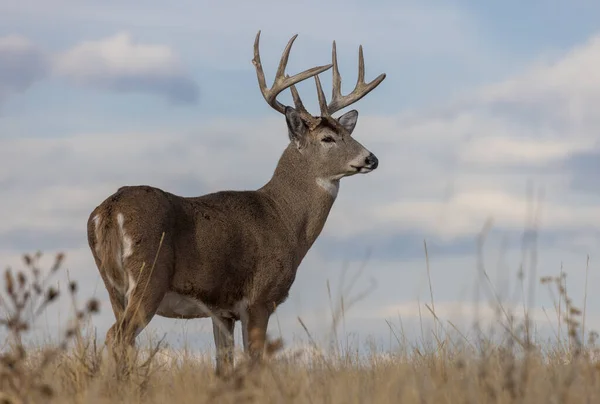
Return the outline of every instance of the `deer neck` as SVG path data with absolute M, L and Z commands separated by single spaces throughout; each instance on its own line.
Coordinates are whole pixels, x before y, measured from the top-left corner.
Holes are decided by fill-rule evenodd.
M 332 181 L 320 178 L 311 171 L 305 156 L 300 153 L 293 143 L 290 143 L 281 156 L 273 175 L 269 182 L 259 190 L 269 195 L 276 205 L 280 212 L 281 218 L 289 229 L 290 235 L 300 248 L 300 259 L 302 259 L 321 232 L 337 195 L 340 180 Z

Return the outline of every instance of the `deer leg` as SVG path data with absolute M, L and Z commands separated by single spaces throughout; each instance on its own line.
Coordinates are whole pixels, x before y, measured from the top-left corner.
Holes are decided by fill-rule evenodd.
M 119 320 L 123 313 L 125 309 L 125 305 L 124 296 L 108 279 L 103 270 L 99 272 L 107 290 L 112 309 L 116 320 Z M 102 268 L 101 263 L 95 252 L 92 253 L 96 262 L 97 268 Z
M 233 367 L 234 334 L 235 323 L 235 319 L 224 317 L 217 317 L 212 319 L 214 339 L 217 353 L 216 354 L 216 374 L 220 376 L 225 374 L 231 371 Z
M 107 282 L 105 285 L 109 295 L 109 298 L 115 319 L 118 320 L 121 318 L 125 310 L 125 306 L 124 297 L 113 285 Z
M 247 323 L 247 342 L 248 352 L 252 360 L 261 360 L 263 357 L 266 341 L 266 334 L 270 313 L 266 306 L 262 305 L 256 305 L 254 306 L 248 307 L 247 316 L 248 314 Z
M 125 344 L 131 346 L 135 345 L 135 339 L 150 321 L 155 314 L 167 291 L 171 281 L 172 272 L 172 252 L 164 246 L 159 253 L 154 268 L 152 264 L 155 258 L 154 253 L 143 254 L 134 254 L 131 260 L 125 263 L 125 272 L 128 276 L 127 304 L 122 315 L 107 333 L 107 341 L 121 345 Z
M 240 311 L 240 319 L 242 327 L 242 338 L 243 348 L 245 353 L 249 353 L 249 349 L 248 326 L 248 311 L 247 307 L 243 307 Z

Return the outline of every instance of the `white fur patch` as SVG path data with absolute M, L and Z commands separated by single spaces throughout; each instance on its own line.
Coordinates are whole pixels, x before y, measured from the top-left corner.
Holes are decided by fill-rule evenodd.
M 322 188 L 330 194 L 334 199 L 337 197 L 339 189 L 339 180 L 335 180 L 323 178 L 317 178 L 316 182 L 318 186 Z
M 106 277 L 109 283 L 121 294 L 125 293 L 124 285 L 114 279 L 110 276 L 110 272 L 105 272 Z M 99 240 L 99 232 L 102 221 L 102 218 L 100 214 L 96 214 L 92 219 L 94 223 L 96 235 L 96 239 Z M 95 252 L 100 255 L 102 247 L 103 247 L 101 243 L 97 242 L 94 248 Z M 121 252 L 117 251 L 116 261 L 120 266 L 122 262 L 121 259 Z
M 125 292 L 123 285 L 118 282 L 117 282 L 110 276 L 108 272 L 105 272 L 106 277 L 110 284 L 118 291 L 120 295 L 123 295 Z
M 96 241 L 99 237 L 99 229 L 101 221 L 101 217 L 100 214 L 96 214 L 93 218 L 94 225 L 96 237 Z M 100 255 L 100 245 L 97 241 L 96 244 L 94 247 L 96 253 Z
M 241 323 L 242 329 L 242 339 L 244 351 L 248 352 L 249 346 L 249 340 L 248 325 L 249 319 L 247 307 L 249 302 L 245 299 L 235 305 L 238 312 Z
M 123 243 L 123 259 L 124 259 L 132 255 L 133 251 L 132 246 L 132 240 L 130 236 L 128 236 L 124 228 L 124 217 L 122 213 L 118 213 L 117 218 L 119 228 Z
M 128 276 L 128 287 L 125 296 L 127 300 L 127 303 L 130 299 L 130 297 L 137 283 L 136 282 L 135 278 L 130 274 Z

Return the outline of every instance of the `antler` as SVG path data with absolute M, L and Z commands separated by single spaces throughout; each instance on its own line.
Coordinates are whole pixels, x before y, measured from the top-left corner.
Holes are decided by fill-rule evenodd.
M 264 73 L 262 67 L 259 51 L 259 42 L 261 30 L 259 30 L 256 36 L 254 47 L 254 57 L 252 61 L 256 69 L 260 89 L 264 98 L 271 107 L 281 113 L 285 113 L 285 106 L 275 99 L 279 93 L 288 88 L 292 87 L 292 92 L 296 106 L 300 106 L 303 113 L 306 112 L 299 97 L 294 85 L 313 76 L 317 79 L 317 75 L 331 68 L 334 64 L 314 67 L 290 77 L 284 73 L 288 61 L 291 48 L 293 43 L 297 36 L 297 34 L 290 39 L 282 55 L 276 74 L 273 85 L 270 89 L 267 87 Z
M 362 45 L 359 46 L 359 69 L 357 82 L 353 91 L 346 96 L 342 96 L 341 91 L 341 78 L 338 67 L 336 45 L 335 41 L 333 41 L 332 52 L 332 61 L 333 67 L 332 74 L 333 78 L 332 83 L 332 97 L 331 102 L 327 105 L 324 93 L 318 76 L 315 77 L 320 108 L 322 116 L 328 116 L 358 101 L 375 88 L 385 79 L 387 74 L 383 73 L 369 83 L 366 83 L 364 79 L 365 75 L 365 69 Z

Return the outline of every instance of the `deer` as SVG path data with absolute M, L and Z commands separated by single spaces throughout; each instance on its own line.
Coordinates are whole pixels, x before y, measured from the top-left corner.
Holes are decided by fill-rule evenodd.
M 352 136 L 357 122 L 358 110 L 351 110 L 336 118 L 331 115 L 355 103 L 379 85 L 386 77 L 385 72 L 366 84 L 362 44 L 359 48 L 358 78 L 354 91 L 342 96 L 335 41 L 332 48 L 332 64 L 310 68 L 291 77 L 285 72 L 295 35 L 290 39 L 282 54 L 272 87 L 267 87 L 259 52 L 260 30 L 255 37 L 253 62 L 262 96 L 269 106 L 285 116 L 289 142 L 280 157 L 271 178 L 264 186 L 255 190 L 224 190 L 197 197 L 182 197 L 148 185 L 122 186 L 92 211 L 87 222 L 88 243 L 100 275 L 106 288 L 116 321 L 106 333 L 106 344 L 110 346 L 135 346 L 135 339 L 155 315 L 181 319 L 211 318 L 216 355 L 216 373 L 222 375 L 233 369 L 234 336 L 235 322 L 241 322 L 243 350 L 249 357 L 260 361 L 265 351 L 268 324 L 271 314 L 287 299 L 299 266 L 323 229 L 338 193 L 341 178 L 369 173 L 378 167 L 378 158 Z M 320 115 L 312 115 L 306 110 L 295 85 L 311 77 L 315 79 Z M 318 75 L 332 68 L 332 97 L 328 104 Z M 275 98 L 287 88 L 291 91 L 294 107 L 284 105 Z

